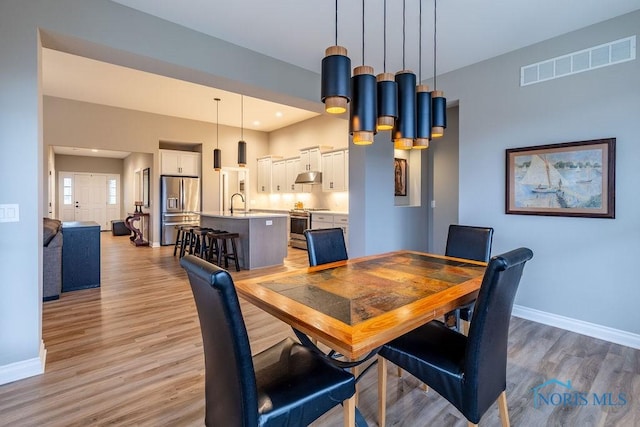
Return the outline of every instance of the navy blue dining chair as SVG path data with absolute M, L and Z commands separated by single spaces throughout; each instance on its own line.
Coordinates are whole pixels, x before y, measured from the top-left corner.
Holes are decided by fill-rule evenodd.
M 306 237 L 309 262 L 310 266 L 315 266 L 348 259 L 345 241 L 342 228 L 328 228 L 326 229 L 309 229 L 304 231 L 305 239 Z
M 491 252 L 493 232 L 493 228 L 452 224 L 449 227 L 445 251 L 445 255 L 454 257 L 474 260 L 476 261 L 489 262 Z M 454 326 L 457 330 L 462 332 L 466 335 L 468 331 L 468 327 L 473 314 L 474 303 L 473 301 L 457 308 L 451 312 L 445 314 L 445 323 L 449 326 Z
M 490 406 L 497 400 L 503 426 L 509 426 L 506 396 L 506 374 L 508 329 L 515 296 L 526 262 L 534 256 L 529 248 L 520 248 L 492 258 L 487 266 L 479 292 L 468 336 L 451 329 L 439 321 L 429 322 L 384 345 L 378 354 L 379 396 L 379 426 L 384 427 L 386 414 L 386 379 L 387 361 L 394 363 L 428 385 L 457 408 L 471 425 L 476 425 Z
M 355 379 L 352 374 L 334 365 L 310 349 L 288 338 L 252 357 L 249 341 L 233 280 L 227 271 L 193 255 L 186 255 L 180 261 L 182 267 L 186 270 L 195 301 L 202 334 L 205 365 L 205 426 L 243 427 L 266 426 L 306 426 L 340 403 L 344 403 L 346 420 L 355 420 L 355 400 L 350 398 L 355 394 Z

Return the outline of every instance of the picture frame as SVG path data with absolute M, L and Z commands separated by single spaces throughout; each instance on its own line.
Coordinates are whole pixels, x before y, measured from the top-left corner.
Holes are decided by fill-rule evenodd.
M 144 207 L 149 208 L 150 206 L 150 168 L 146 168 L 143 170 L 142 183 L 142 199 Z
M 394 158 L 394 196 L 407 196 L 407 160 L 400 158 Z
M 508 214 L 603 218 L 615 219 L 615 138 L 602 139 L 506 149 L 506 186 L 505 209 Z

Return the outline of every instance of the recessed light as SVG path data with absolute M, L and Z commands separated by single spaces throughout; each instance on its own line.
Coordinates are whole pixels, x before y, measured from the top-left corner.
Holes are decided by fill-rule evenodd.
M 283 116 L 283 113 L 279 111 L 275 113 L 276 117 L 280 117 L 279 118 Z
M 91 149 L 92 152 L 96 153 L 100 150 L 95 149 Z
M 260 121 L 254 121 L 253 124 L 255 126 L 260 126 L 261 122 L 260 124 Z

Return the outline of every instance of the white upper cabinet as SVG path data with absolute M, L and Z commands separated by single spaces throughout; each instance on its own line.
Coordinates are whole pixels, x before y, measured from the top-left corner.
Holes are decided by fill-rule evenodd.
M 302 192 L 303 188 L 302 184 L 295 184 L 295 181 L 300 170 L 300 157 L 296 158 L 288 159 L 285 162 L 285 183 L 287 187 L 286 192 L 293 193 L 297 193 Z
M 336 191 L 348 191 L 348 150 L 339 150 L 322 154 L 322 171 L 323 175 L 322 180 L 322 190 L 327 192 Z
M 321 167 L 321 153 L 320 148 L 310 148 L 306 149 L 300 150 L 300 167 L 299 171 L 302 172 L 315 171 L 319 171 Z
M 272 161 L 270 157 L 266 157 L 264 158 L 258 158 L 257 161 L 258 170 L 257 181 L 257 187 L 258 193 L 270 193 L 272 188 Z
M 282 193 L 289 192 L 287 185 L 286 179 L 285 162 L 284 160 L 281 160 L 272 162 L 272 193 Z
M 160 154 L 160 165 L 161 175 L 198 176 L 200 176 L 201 164 L 201 157 L 200 153 L 174 150 L 159 150 Z

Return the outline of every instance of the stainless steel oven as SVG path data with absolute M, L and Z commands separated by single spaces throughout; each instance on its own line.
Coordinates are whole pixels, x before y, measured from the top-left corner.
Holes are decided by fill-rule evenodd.
M 310 223 L 311 217 L 309 211 L 299 210 L 292 210 L 290 213 L 290 239 L 289 243 L 291 247 L 307 250 L 307 244 L 303 231 L 310 228 Z

